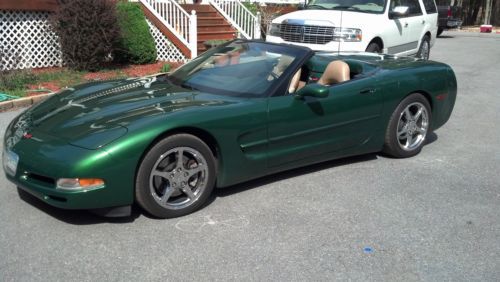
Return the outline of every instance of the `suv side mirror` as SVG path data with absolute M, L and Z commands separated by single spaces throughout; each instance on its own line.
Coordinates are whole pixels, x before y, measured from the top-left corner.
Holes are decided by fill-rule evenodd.
M 389 11 L 389 18 L 391 19 L 403 17 L 409 14 L 409 7 L 407 6 L 396 6 L 396 7 Z
M 313 83 L 305 86 L 296 92 L 295 97 L 298 99 L 302 99 L 302 98 L 307 96 L 319 98 L 325 98 L 328 96 L 329 92 L 329 87 L 317 83 Z

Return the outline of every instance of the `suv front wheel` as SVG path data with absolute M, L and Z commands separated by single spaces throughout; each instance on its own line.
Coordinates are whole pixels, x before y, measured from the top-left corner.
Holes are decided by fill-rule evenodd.
M 428 60 L 430 56 L 430 37 L 427 35 L 425 35 L 422 40 L 420 47 L 417 54 L 417 57 L 424 60 Z
M 369 44 L 366 49 L 366 52 L 379 53 L 381 53 L 381 48 L 378 43 L 374 42 L 373 42 Z

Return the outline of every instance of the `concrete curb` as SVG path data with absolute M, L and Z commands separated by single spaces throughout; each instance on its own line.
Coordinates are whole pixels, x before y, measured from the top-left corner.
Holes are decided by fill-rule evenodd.
M 54 92 L 50 93 L 33 96 L 20 98 L 18 99 L 1 102 L 0 103 L 0 112 L 3 112 L 18 108 L 25 107 L 26 107 L 37 104 L 50 97 L 51 96 L 57 94 Z

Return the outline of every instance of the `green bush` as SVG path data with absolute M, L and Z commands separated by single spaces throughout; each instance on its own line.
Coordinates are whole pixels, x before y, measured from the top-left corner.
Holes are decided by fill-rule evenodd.
M 19 44 L 17 44 L 8 48 L 0 44 L 0 92 L 1 96 L 0 101 L 6 98 L 5 94 L 8 93 L 10 94 L 15 93 L 22 93 L 26 85 L 36 83 L 37 81 L 36 77 L 31 70 L 27 69 L 19 69 L 21 61 L 21 52 L 22 46 Z
M 116 11 L 114 1 L 104 0 L 61 0 L 61 6 L 53 16 L 53 26 L 60 42 L 64 61 L 70 68 L 80 70 L 96 70 L 100 68 L 108 61 L 118 40 L 120 31 L 117 22 Z
M 165 73 L 170 71 L 171 69 L 171 65 L 167 63 L 165 64 L 163 64 L 160 70 L 160 72 Z
M 256 15 L 259 10 L 258 8 L 258 4 L 256 3 L 248 2 L 244 1 L 246 2 L 240 2 L 254 15 Z
M 118 62 L 138 64 L 145 64 L 155 62 L 157 57 L 156 48 L 153 37 L 150 33 L 149 28 L 141 8 L 138 4 L 127 2 L 119 2 L 117 5 L 118 22 L 121 30 L 121 38 L 116 52 L 115 53 L 115 58 Z
M 10 91 L 24 89 L 26 85 L 36 83 L 37 79 L 35 75 L 29 70 L 12 70 L 8 71 L 0 71 L 0 91 Z

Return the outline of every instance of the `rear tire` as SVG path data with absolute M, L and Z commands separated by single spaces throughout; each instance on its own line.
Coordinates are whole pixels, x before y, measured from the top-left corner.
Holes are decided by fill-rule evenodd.
M 382 50 L 378 43 L 374 42 L 373 42 L 371 43 L 370 43 L 366 49 L 366 52 L 379 53 L 381 53 Z
M 444 31 L 444 29 L 442 28 L 438 28 L 437 35 L 438 36 L 440 36 Z
M 147 152 L 140 165 L 136 177 L 135 192 L 136 200 L 141 207 L 153 216 L 160 218 L 170 218 L 182 216 L 193 212 L 200 208 L 208 199 L 214 187 L 216 171 L 215 166 L 215 159 L 210 149 L 203 141 L 196 137 L 188 134 L 177 134 L 168 137 L 158 142 Z
M 417 57 L 424 60 L 428 60 L 430 56 L 430 39 L 428 35 L 425 35 L 422 40 L 419 50 L 418 49 Z
M 422 94 L 415 93 L 411 94 L 401 101 L 392 114 L 386 130 L 383 152 L 391 156 L 398 158 L 404 158 L 414 156 L 420 152 L 425 142 L 427 136 L 430 131 L 431 126 L 430 122 L 432 117 L 431 108 L 429 102 Z

